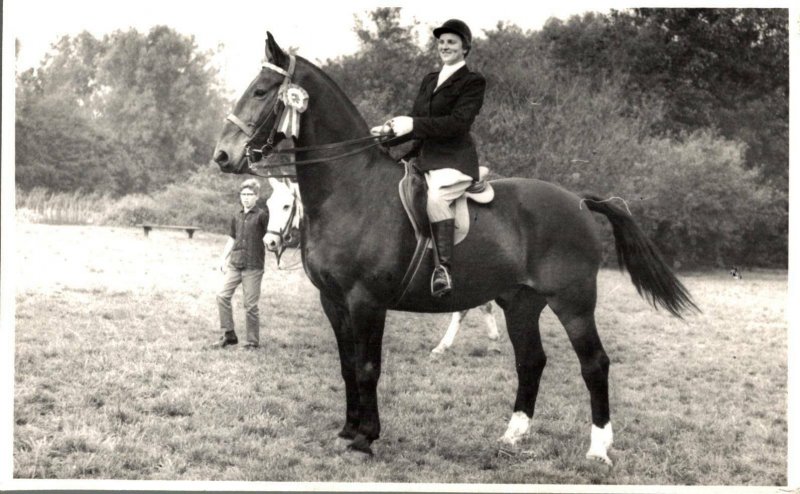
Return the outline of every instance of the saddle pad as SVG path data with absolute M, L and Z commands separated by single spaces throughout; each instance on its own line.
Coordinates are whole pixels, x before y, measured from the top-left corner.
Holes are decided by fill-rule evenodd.
M 410 162 L 405 162 L 405 173 L 398 186 L 401 201 L 412 224 L 417 240 L 421 237 L 430 237 L 429 222 L 424 208 L 414 207 L 415 204 L 419 205 L 421 201 L 414 196 L 420 196 L 420 191 L 424 191 L 424 177 L 414 169 Z M 460 243 L 468 235 L 470 227 L 470 219 L 467 198 L 469 197 L 480 203 L 487 203 L 492 200 L 494 193 L 490 183 L 484 181 L 485 187 L 481 188 L 479 193 L 472 194 L 469 191 L 450 204 L 454 210 L 455 218 L 454 244 Z M 485 167 L 481 167 L 481 179 L 488 171 Z M 432 248 L 432 244 L 428 244 L 428 249 Z

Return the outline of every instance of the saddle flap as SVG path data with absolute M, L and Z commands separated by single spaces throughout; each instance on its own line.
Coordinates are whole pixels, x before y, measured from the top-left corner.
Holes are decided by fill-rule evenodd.
M 427 201 L 427 186 L 424 176 L 414 165 L 412 161 L 403 161 L 405 168 L 405 173 L 399 184 L 399 193 L 401 201 L 412 224 L 417 239 L 430 237 L 430 222 L 426 211 Z M 455 244 L 459 243 L 468 235 L 470 222 L 469 208 L 467 198 L 481 204 L 486 204 L 492 201 L 494 197 L 494 190 L 489 182 L 484 178 L 488 173 L 488 168 L 480 166 L 480 180 L 472 184 L 462 196 L 453 202 L 452 206 L 454 210 L 455 220 Z
M 405 161 L 405 176 L 399 181 L 399 193 L 401 201 L 414 229 L 416 238 L 425 237 L 430 237 L 430 225 L 426 210 L 427 198 L 427 186 L 424 177 L 420 172 L 410 161 Z

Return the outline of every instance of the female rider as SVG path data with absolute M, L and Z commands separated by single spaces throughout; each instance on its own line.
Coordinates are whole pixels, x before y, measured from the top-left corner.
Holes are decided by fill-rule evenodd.
M 479 176 L 478 155 L 469 129 L 483 104 L 486 82 L 481 74 L 470 70 L 464 61 L 471 49 L 472 37 L 470 29 L 463 21 L 452 19 L 432 31 L 438 42 L 438 52 L 443 64 L 440 71 L 430 73 L 424 77 L 410 115 L 394 117 L 381 126 L 372 128 L 372 134 L 388 134 L 392 132 L 398 137 L 389 141 L 386 145 L 393 146 L 412 139 L 416 140 L 410 152 L 403 159 L 416 158 L 416 167 L 424 173 L 428 187 L 427 206 L 437 259 L 431 282 L 431 294 L 440 298 L 452 291 L 451 265 L 455 220 L 451 205 Z

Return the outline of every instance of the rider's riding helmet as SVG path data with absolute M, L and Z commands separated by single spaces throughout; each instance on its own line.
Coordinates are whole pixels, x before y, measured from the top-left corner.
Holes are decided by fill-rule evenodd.
M 434 36 L 438 39 L 443 33 L 453 33 L 458 35 L 461 37 L 464 47 L 467 51 L 467 56 L 471 48 L 472 40 L 471 30 L 464 21 L 456 19 L 450 19 L 445 22 L 439 27 L 434 29 L 433 32 Z

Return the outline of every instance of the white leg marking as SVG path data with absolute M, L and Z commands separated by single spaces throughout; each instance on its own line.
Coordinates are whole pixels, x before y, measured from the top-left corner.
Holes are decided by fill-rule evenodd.
M 443 354 L 453 343 L 454 339 L 460 328 L 461 323 L 469 310 L 465 310 L 460 312 L 456 312 L 452 314 L 451 321 L 445 334 L 439 343 L 432 351 L 433 354 Z
M 513 413 L 510 420 L 506 431 L 500 439 L 500 442 L 513 446 L 527 433 L 530 427 L 531 420 L 524 412 L 518 411 Z
M 489 302 L 480 308 L 483 314 L 485 323 L 487 327 L 487 334 L 489 339 L 494 341 L 498 339 L 499 334 L 495 318 L 493 313 L 492 304 L 493 303 Z
M 591 437 L 591 442 L 590 447 L 586 455 L 587 459 L 592 459 L 604 462 L 611 467 L 613 463 L 608 456 L 608 449 L 613 445 L 613 433 L 611 424 L 609 421 L 602 429 L 592 424 Z

